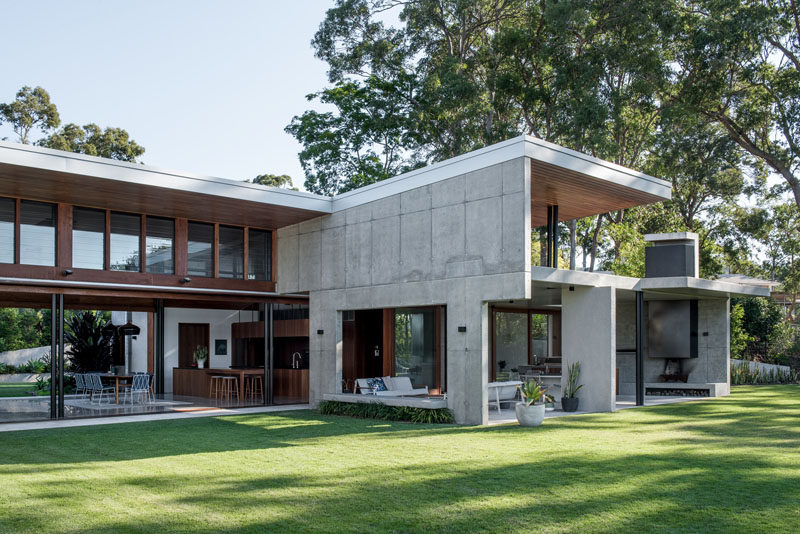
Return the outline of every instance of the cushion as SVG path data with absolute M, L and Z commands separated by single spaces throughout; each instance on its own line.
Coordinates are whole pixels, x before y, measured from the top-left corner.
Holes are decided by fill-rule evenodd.
M 370 385 L 375 392 L 380 391 L 386 391 L 388 390 L 382 378 L 378 377 L 371 379 Z
M 389 376 L 383 376 L 382 379 L 388 391 L 391 391 L 396 389 L 396 385 L 394 382 L 393 378 Z
M 393 380 L 395 390 L 402 391 L 409 391 L 413 389 L 413 387 L 409 377 L 395 377 Z

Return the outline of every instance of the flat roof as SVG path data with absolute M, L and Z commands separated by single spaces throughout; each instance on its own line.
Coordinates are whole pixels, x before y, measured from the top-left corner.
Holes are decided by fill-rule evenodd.
M 534 219 L 538 222 L 541 201 L 560 204 L 560 221 L 671 198 L 671 186 L 668 182 L 527 135 L 523 135 L 333 197 L 269 187 L 238 181 L 14 143 L 0 141 L 0 195 L 113 209 L 145 212 L 157 215 L 185 217 L 276 228 L 353 207 L 480 169 L 526 156 L 532 160 Z

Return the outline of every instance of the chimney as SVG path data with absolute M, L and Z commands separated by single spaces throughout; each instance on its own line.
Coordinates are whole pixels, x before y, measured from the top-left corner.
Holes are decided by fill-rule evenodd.
M 691 277 L 695 278 L 699 276 L 699 249 L 698 234 L 690 232 L 676 232 L 672 233 L 648 234 L 644 236 L 645 241 L 653 244 L 645 249 L 645 269 L 647 278 L 660 277 Z

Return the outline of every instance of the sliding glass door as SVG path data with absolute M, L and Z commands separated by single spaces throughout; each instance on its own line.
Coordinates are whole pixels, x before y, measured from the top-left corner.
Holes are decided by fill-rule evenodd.
M 394 359 L 394 376 L 409 378 L 415 387 L 427 386 L 431 393 L 442 392 L 444 369 L 442 354 L 441 327 L 441 308 L 396 308 L 394 312 Z

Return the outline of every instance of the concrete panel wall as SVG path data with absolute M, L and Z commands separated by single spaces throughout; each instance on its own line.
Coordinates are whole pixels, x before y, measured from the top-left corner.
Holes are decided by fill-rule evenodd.
M 282 293 L 308 291 L 310 303 L 310 401 L 316 405 L 324 393 L 335 393 L 341 390 L 341 362 L 342 352 L 341 311 L 348 310 L 438 305 L 446 305 L 447 373 L 448 404 L 461 424 L 484 424 L 488 421 L 487 392 L 489 349 L 488 301 L 529 298 L 531 293 L 530 274 L 530 167 L 528 159 L 520 158 L 431 184 L 278 231 L 278 290 Z M 458 326 L 467 326 L 467 332 L 458 332 Z
M 729 317 L 729 301 L 725 299 L 699 299 L 698 304 L 698 358 L 682 360 L 683 369 L 688 375 L 689 383 L 703 384 L 712 383 L 720 384 L 715 391 L 719 394 L 728 394 L 730 386 L 729 356 L 730 352 Z M 635 346 L 635 302 L 617 302 L 617 348 L 631 348 Z M 617 354 L 617 365 L 620 370 L 620 395 L 635 395 L 635 354 Z M 645 302 L 644 363 L 645 383 L 658 383 L 660 375 L 664 373 L 665 359 L 647 357 L 647 328 L 647 302 Z
M 576 394 L 580 399 L 580 410 L 598 412 L 615 410 L 616 398 L 614 384 L 614 378 L 616 362 L 616 289 L 609 287 L 590 288 L 575 286 L 573 292 L 566 288 L 562 290 L 562 350 L 564 365 L 564 371 L 562 377 L 562 392 L 566 386 L 566 366 L 577 361 L 581 363 L 581 373 L 579 381 L 584 387 Z

